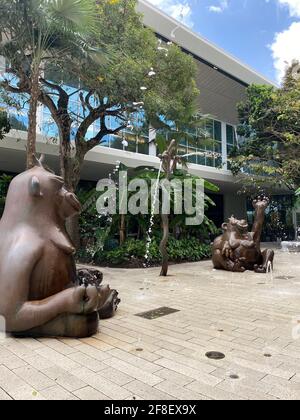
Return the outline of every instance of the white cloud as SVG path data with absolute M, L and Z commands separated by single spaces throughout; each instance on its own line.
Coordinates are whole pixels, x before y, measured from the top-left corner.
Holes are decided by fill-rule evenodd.
M 212 5 L 208 7 L 209 11 L 215 13 L 221 13 L 223 12 L 229 7 L 228 0 L 220 0 L 218 5 Z
M 292 17 L 300 17 L 300 0 L 278 0 L 279 4 L 281 5 L 289 8 L 289 12 Z
M 220 6 L 210 6 L 209 9 L 210 12 L 217 13 L 222 13 L 223 10 L 222 9 Z
M 277 75 L 277 81 L 280 83 L 285 73 L 287 66 L 292 63 L 293 60 L 300 60 L 300 22 L 293 22 L 290 27 L 282 32 L 276 34 L 273 44 L 270 47 L 272 54 Z
M 172 17 L 190 27 L 194 26 L 193 25 L 192 16 L 192 9 L 190 4 L 188 0 L 184 1 L 176 0 L 149 0 L 152 4 L 164 11 Z

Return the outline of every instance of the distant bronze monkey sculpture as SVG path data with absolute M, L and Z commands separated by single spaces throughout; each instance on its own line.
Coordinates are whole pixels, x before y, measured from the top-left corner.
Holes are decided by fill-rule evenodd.
M 269 265 L 273 267 L 274 251 L 269 249 L 262 252 L 260 244 L 261 235 L 265 216 L 265 211 L 269 204 L 269 199 L 265 197 L 260 197 L 252 202 L 255 209 L 255 220 L 252 232 L 248 232 L 248 223 L 244 220 L 240 220 L 236 219 L 232 216 L 226 224 L 225 222 L 222 226 L 224 233 L 214 241 L 213 248 L 213 264 L 216 269 L 221 269 L 236 272 L 243 272 L 247 270 L 253 270 L 258 273 L 266 273 Z
M 0 315 L 5 319 L 6 331 L 16 335 L 31 336 L 52 336 L 85 337 L 97 333 L 99 318 L 98 311 L 112 299 L 116 292 L 110 290 L 109 286 L 98 286 L 80 283 L 77 278 L 76 268 L 73 255 L 75 250 L 65 228 L 66 219 L 80 212 L 80 204 L 75 195 L 65 189 L 63 179 L 43 168 L 42 161 L 36 160 L 36 166 L 13 179 L 8 191 L 4 213 L 0 223 Z

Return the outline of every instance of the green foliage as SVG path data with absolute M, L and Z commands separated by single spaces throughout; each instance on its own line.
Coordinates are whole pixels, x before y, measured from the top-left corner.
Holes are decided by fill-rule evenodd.
M 1 140 L 6 136 L 4 135 L 8 134 L 11 128 L 9 120 L 5 111 L 2 111 L 0 108 L 0 140 Z
M 243 171 L 242 180 L 246 188 L 255 186 L 265 190 L 272 189 L 276 186 L 284 186 L 294 190 L 300 185 L 300 163 L 299 159 L 300 151 L 300 79 L 293 76 L 294 63 L 287 73 L 282 87 L 278 89 L 268 86 L 253 85 L 248 88 L 246 100 L 238 106 L 240 124 L 238 128 L 238 134 L 244 137 L 245 141 L 241 143 L 239 148 L 235 148 L 231 155 L 232 161 L 232 171 L 236 175 Z
M 111 251 L 100 252 L 96 254 L 94 262 L 100 265 L 113 265 L 120 266 L 125 265 L 129 266 L 142 267 L 145 262 L 146 244 L 144 241 L 128 240 L 124 245 Z M 170 261 L 178 263 L 183 262 L 191 262 L 198 261 L 209 258 L 211 255 L 211 246 L 203 244 L 194 238 L 189 239 L 177 240 L 173 238 L 169 238 L 168 250 Z M 159 249 L 159 242 L 156 238 L 150 245 L 150 255 L 149 260 L 150 264 L 155 265 L 159 264 L 161 260 L 161 257 Z
M 0 176 L 0 217 L 1 217 L 4 210 L 5 202 L 8 189 L 10 183 L 12 179 L 12 177 L 5 174 L 4 174 Z

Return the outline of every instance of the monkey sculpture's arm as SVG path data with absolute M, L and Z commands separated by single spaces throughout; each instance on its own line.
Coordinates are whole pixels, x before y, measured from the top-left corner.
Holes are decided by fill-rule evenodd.
M 268 206 L 270 202 L 270 200 L 266 197 L 259 197 L 258 199 L 253 201 L 253 206 L 255 209 L 255 219 L 254 224 L 252 229 L 253 235 L 253 239 L 255 243 L 259 243 L 260 241 L 261 235 L 262 233 L 265 216 L 265 211 Z
M 31 274 L 34 267 L 40 257 L 41 252 L 38 246 L 36 251 L 28 250 L 27 244 L 22 244 L 18 243 L 1 263 L 0 270 L 0 285 L 1 289 L 0 304 L 0 314 L 5 317 L 6 323 L 6 329 L 11 332 L 18 331 L 26 331 L 44 324 L 53 319 L 57 316 L 64 313 L 87 313 L 95 310 L 95 302 L 91 302 L 91 308 L 86 308 L 85 304 L 86 288 L 82 287 L 67 289 L 55 295 L 40 301 L 28 301 Z

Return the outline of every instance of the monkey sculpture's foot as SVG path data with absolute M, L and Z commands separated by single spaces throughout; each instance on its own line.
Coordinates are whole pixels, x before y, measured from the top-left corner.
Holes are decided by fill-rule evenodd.
M 257 273 L 265 274 L 267 272 L 267 268 L 265 266 L 259 265 L 255 265 L 254 267 L 254 271 Z
M 118 306 L 121 301 L 118 297 L 118 292 L 115 290 L 111 290 L 107 287 L 101 286 L 103 279 L 103 273 L 96 269 L 92 269 L 81 269 L 77 271 L 77 278 L 80 285 L 83 284 L 87 287 L 89 285 L 97 286 L 96 287 L 101 295 L 104 296 L 104 302 L 99 308 L 98 312 L 100 319 L 107 319 L 113 317 L 117 310 Z
M 110 294 L 107 299 L 103 306 L 102 306 L 98 312 L 100 319 L 107 319 L 113 317 L 118 308 L 118 306 L 121 301 L 118 297 L 118 292 L 115 290 L 111 290 Z

